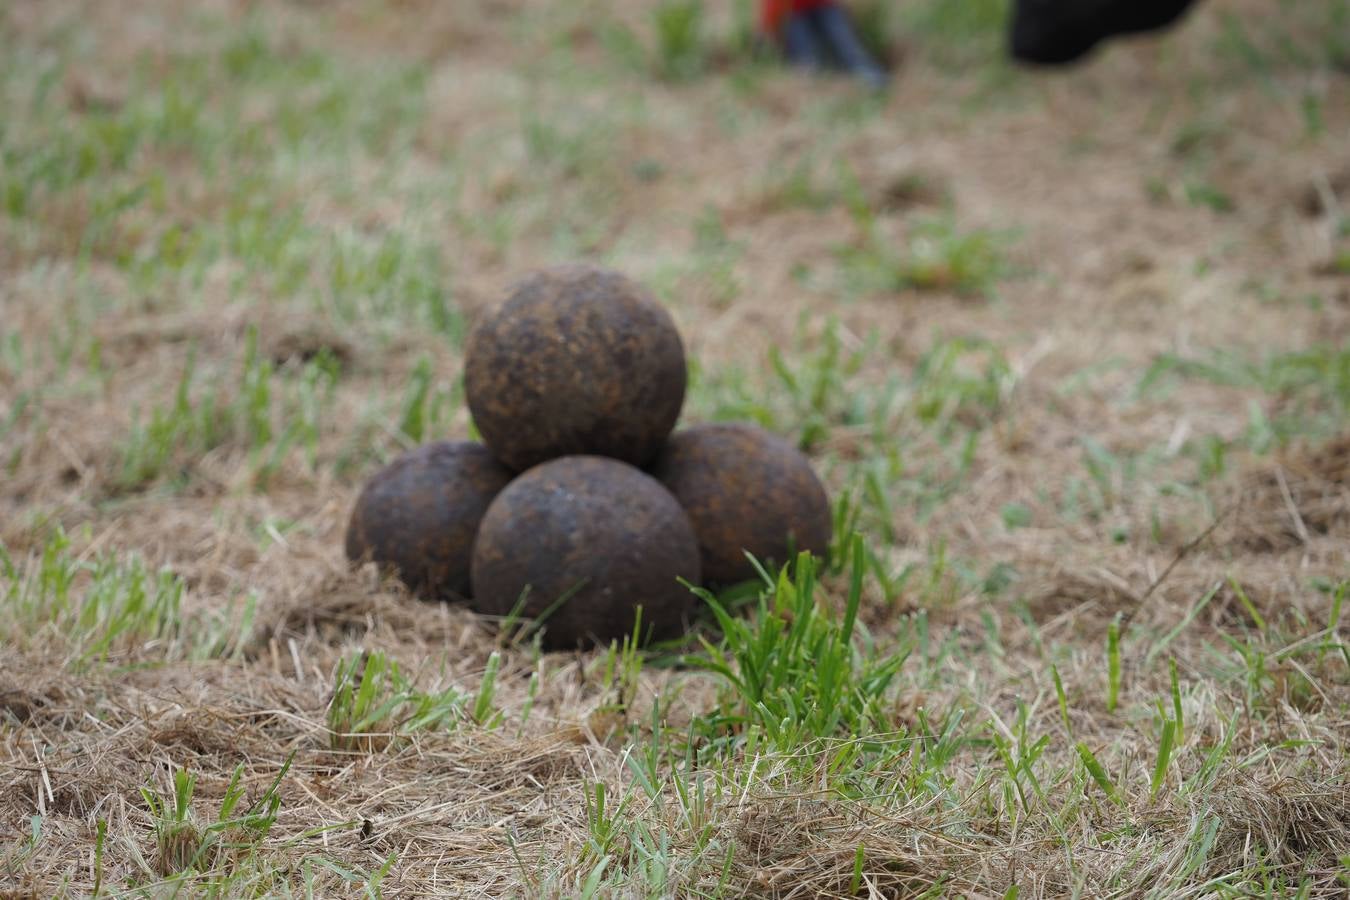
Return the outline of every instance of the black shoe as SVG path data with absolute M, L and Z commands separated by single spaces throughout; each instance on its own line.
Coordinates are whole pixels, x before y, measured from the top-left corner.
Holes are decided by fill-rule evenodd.
M 1185 15 L 1196 0 L 1016 0 L 1008 35 L 1010 54 L 1022 63 L 1052 66 L 1074 63 L 1084 57 L 1101 42 L 1120 36 L 1149 32 L 1168 27 Z

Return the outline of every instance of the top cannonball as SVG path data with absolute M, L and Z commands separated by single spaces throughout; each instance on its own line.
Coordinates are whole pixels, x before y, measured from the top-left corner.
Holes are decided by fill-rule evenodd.
M 508 483 L 512 476 L 483 445 L 465 442 L 441 442 L 426 445 L 405 454 L 376 473 L 362 490 L 351 515 L 345 541 L 346 557 L 355 562 L 370 560 L 397 574 L 410 590 L 430 600 L 469 596 L 471 553 L 479 525 L 492 500 Z
M 621 274 L 589 265 L 568 265 L 543 270 L 518 283 L 505 303 L 481 320 L 467 340 L 464 383 L 471 414 L 486 444 L 506 466 L 519 471 L 563 455 L 590 454 L 608 456 L 639 466 L 650 463 L 674 427 L 684 399 L 687 373 L 682 341 L 671 317 L 642 287 Z
M 762 562 L 788 563 L 789 552 L 809 551 L 820 556 L 827 552 L 832 534 L 832 513 L 826 493 L 805 456 L 787 442 L 757 426 L 741 423 L 701 425 L 675 434 L 651 468 L 652 474 L 667 487 L 686 510 L 698 539 L 704 579 L 711 584 L 729 584 L 756 577 L 756 571 L 745 555 L 747 551 Z

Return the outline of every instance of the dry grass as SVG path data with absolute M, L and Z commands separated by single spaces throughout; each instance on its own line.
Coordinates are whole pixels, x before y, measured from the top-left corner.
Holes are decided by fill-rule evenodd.
M 1350 887 L 1350 611 L 1338 615 L 1350 581 L 1350 193 L 1350 98 L 1342 1 L 1213 3 L 1173 36 L 1117 46 L 1072 74 L 1017 74 L 996 59 L 997 32 L 937 1 L 902 6 L 889 27 L 908 51 L 892 93 L 880 100 L 759 65 L 738 52 L 730 6 L 710 11 L 713 40 L 671 66 L 652 56 L 655 1 L 95 2 L 11 0 L 0 16 L 0 598 L 0 896 L 170 895 L 609 896 L 1345 896 Z M 906 655 L 894 679 L 830 730 L 788 730 L 695 660 L 702 652 L 547 654 L 507 640 L 463 608 L 426 605 L 341 560 L 341 531 L 363 476 L 410 444 L 470 431 L 458 381 L 463 330 L 524 269 L 581 256 L 617 266 L 649 282 L 669 305 L 698 364 L 686 419 L 752 415 L 807 446 L 837 498 L 851 498 L 869 560 L 847 672 Z M 353 736 L 359 711 L 333 709 L 339 672 L 373 672 L 398 702 Z M 845 543 L 820 591 L 822 634 L 836 636 L 850 588 Z M 817 697 L 813 666 L 765 704 Z M 766 608 L 750 629 L 793 626 Z M 700 633 L 734 657 L 710 616 Z

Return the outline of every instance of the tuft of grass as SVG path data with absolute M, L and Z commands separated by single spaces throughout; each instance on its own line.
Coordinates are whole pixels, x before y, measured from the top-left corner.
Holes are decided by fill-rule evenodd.
M 494 650 L 490 655 L 472 708 L 471 717 L 474 722 L 483 727 L 488 728 L 494 727 L 501 719 L 503 714 L 494 705 L 497 675 L 500 667 L 501 653 Z
M 216 817 L 208 823 L 201 822 L 193 807 L 196 777 L 183 767 L 175 769 L 172 776 L 172 797 L 162 797 L 149 787 L 142 787 L 141 794 L 150 812 L 155 838 L 155 868 L 161 876 L 206 871 L 216 865 L 222 855 L 256 851 L 267 838 L 276 823 L 281 803 L 279 789 L 295 758 L 293 753 L 284 762 L 269 786 L 255 802 L 247 807 L 240 807 L 247 790 L 242 782 L 244 764 L 236 767 L 226 788 Z
M 347 752 L 374 753 L 417 733 L 455 730 L 466 720 L 485 728 L 495 728 L 505 715 L 495 704 L 496 683 L 502 657 L 495 651 L 490 655 L 476 695 L 468 694 L 453 685 L 434 692 L 419 691 L 396 663 L 381 651 L 359 653 L 338 662 L 333 675 L 333 693 L 325 716 L 331 749 Z
M 651 13 L 652 25 L 655 34 L 654 63 L 660 77 L 675 81 L 693 79 L 705 70 L 709 58 L 703 0 L 660 0 Z
M 634 628 L 620 641 L 612 641 L 604 657 L 600 684 L 604 685 L 608 697 L 592 718 L 595 722 L 627 720 L 637 698 L 644 662 L 644 654 L 641 648 L 642 622 L 642 607 L 636 610 Z
M 842 194 L 837 185 L 820 178 L 812 157 L 804 157 L 784 166 L 771 168 L 763 176 L 763 182 L 759 190 L 759 201 L 767 212 L 776 212 L 797 209 L 821 212 L 836 206 L 842 199 Z
M 252 803 L 245 805 L 244 764 L 235 767 L 214 814 L 205 814 L 197 802 L 197 776 L 184 767 L 173 768 L 169 793 L 162 794 L 150 785 L 139 790 L 150 817 L 154 846 L 148 874 L 158 879 L 138 887 L 147 893 L 172 889 L 173 895 L 232 896 L 264 896 L 287 890 L 294 882 L 290 852 L 304 842 L 332 831 L 351 830 L 359 825 L 352 821 L 312 828 L 277 842 L 273 837 L 282 806 L 281 787 L 294 761 L 294 752 L 282 764 L 270 782 Z M 364 888 L 366 897 L 379 897 L 379 885 L 396 860 L 392 854 L 373 873 L 344 867 L 322 853 L 309 853 L 299 860 L 301 881 L 311 893 L 319 884 L 316 869 L 337 877 L 339 883 Z
M 907 372 L 898 371 L 874 336 L 858 339 L 829 318 L 820 329 L 808 328 L 804 317 L 793 346 L 768 351 L 770 374 L 767 382 L 752 382 L 742 369 L 733 367 L 710 374 L 693 365 L 689 404 L 702 416 L 716 420 L 751 420 L 796 442 L 807 453 L 839 448 L 859 461 L 847 465 L 835 509 L 839 538 L 857 529 L 892 540 L 894 519 L 906 508 L 915 508 L 924 519 L 956 496 L 971 473 L 982 432 L 1004 419 L 1017 378 L 1000 347 L 977 337 L 937 338 Z M 887 595 L 894 598 L 905 575 L 887 572 L 879 557 L 874 567 Z
M 177 769 L 173 775 L 173 799 L 159 797 L 148 788 L 141 788 L 142 796 L 150 810 L 154 829 L 156 850 L 155 865 L 157 873 L 165 876 L 197 868 L 200 859 L 210 866 L 211 860 L 202 860 L 205 849 L 203 836 L 196 823 L 189 820 L 196 779 L 185 769 Z M 227 796 L 226 803 L 230 803 L 231 798 Z
M 318 234 L 316 242 L 321 248 L 320 262 L 325 280 L 319 283 L 318 303 L 333 313 L 338 321 L 354 324 L 400 317 L 412 324 L 429 328 L 432 333 L 445 336 L 455 345 L 462 343 L 467 331 L 464 317 L 451 301 L 450 278 L 438 249 L 430 242 L 399 229 L 389 229 L 374 235 L 345 230 Z
M 402 435 L 414 446 L 422 443 L 427 429 L 427 407 L 431 386 L 432 372 L 430 359 L 424 356 L 420 358 L 413 372 L 407 388 L 399 430 Z
M 1150 785 L 1150 801 L 1155 799 L 1164 783 L 1171 763 L 1174 743 L 1177 737 L 1177 731 L 1178 723 L 1171 719 L 1164 719 L 1162 725 L 1158 746 L 1157 754 Z
M 1194 206 L 1208 208 L 1216 213 L 1225 214 L 1233 212 L 1236 208 L 1236 202 L 1231 195 L 1208 181 L 1198 180 L 1187 181 L 1184 187 L 1184 193 L 1186 201 Z
M 908 656 L 904 650 L 880 654 L 858 619 L 867 561 L 861 536 L 852 545 L 849 589 L 839 618 L 824 603 L 818 580 L 818 564 L 810 554 L 802 554 L 773 578 L 764 573 L 766 587 L 747 618 L 732 615 L 714 595 L 701 589 L 696 591 L 712 611 L 723 636 L 717 645 L 701 638 L 704 654 L 686 657 L 686 663 L 718 675 L 729 690 L 725 703 L 704 722 L 710 733 L 743 737 L 748 731 L 763 733 L 770 745 L 785 752 L 820 739 L 848 735 L 863 737 L 894 730 L 885 702 L 889 689 Z
M 948 74 L 962 74 L 981 67 L 1005 68 L 1000 51 L 1008 15 L 1009 0 L 972 0 L 962 3 L 927 0 L 901 4 L 880 0 L 862 0 L 849 6 L 860 37 L 873 53 L 884 59 L 895 59 L 900 42 L 912 43 L 917 50 Z
M 8 878 L 15 879 L 23 872 L 28 861 L 38 850 L 44 839 L 44 815 L 34 814 L 27 819 L 27 830 L 20 838 L 9 843 L 0 854 L 0 872 Z

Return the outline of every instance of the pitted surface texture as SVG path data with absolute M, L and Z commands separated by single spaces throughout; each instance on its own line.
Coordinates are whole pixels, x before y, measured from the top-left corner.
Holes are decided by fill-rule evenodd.
M 754 425 L 735 423 L 701 425 L 675 434 L 652 467 L 652 474 L 666 486 L 686 510 L 699 541 L 704 578 L 711 584 L 727 584 L 755 577 L 755 570 L 745 556 L 747 550 L 761 561 L 786 562 L 789 552 L 807 550 L 819 555 L 827 552 L 832 532 L 832 515 L 827 495 L 806 457 L 782 439 Z
M 700 576 L 699 550 L 689 520 L 674 498 L 654 479 L 628 464 L 602 457 L 576 456 L 551 461 L 522 474 L 495 500 L 484 518 L 472 560 L 476 610 L 493 616 L 508 616 L 525 595 L 519 616 L 536 620 L 557 605 L 543 620 L 545 646 L 559 648 L 606 642 L 632 632 L 637 605 L 642 605 L 641 637 L 664 637 L 679 633 L 696 598 L 678 579 L 698 583 Z
M 645 290 L 622 274 L 591 266 L 571 265 L 544 270 L 520 282 L 503 305 L 488 314 L 471 333 L 466 350 L 466 392 L 470 410 L 485 441 L 503 463 L 517 471 L 560 456 L 579 454 L 607 455 L 636 465 L 648 464 L 673 429 L 684 400 L 687 374 L 683 345 L 671 316 Z
M 398 575 L 412 591 L 429 599 L 453 599 L 469 596 L 471 553 L 478 526 L 494 497 L 508 484 L 511 475 L 483 445 L 466 442 L 444 442 L 426 445 L 400 457 L 374 475 L 360 494 L 350 519 L 345 542 L 346 556 L 355 562 L 369 558 Z

